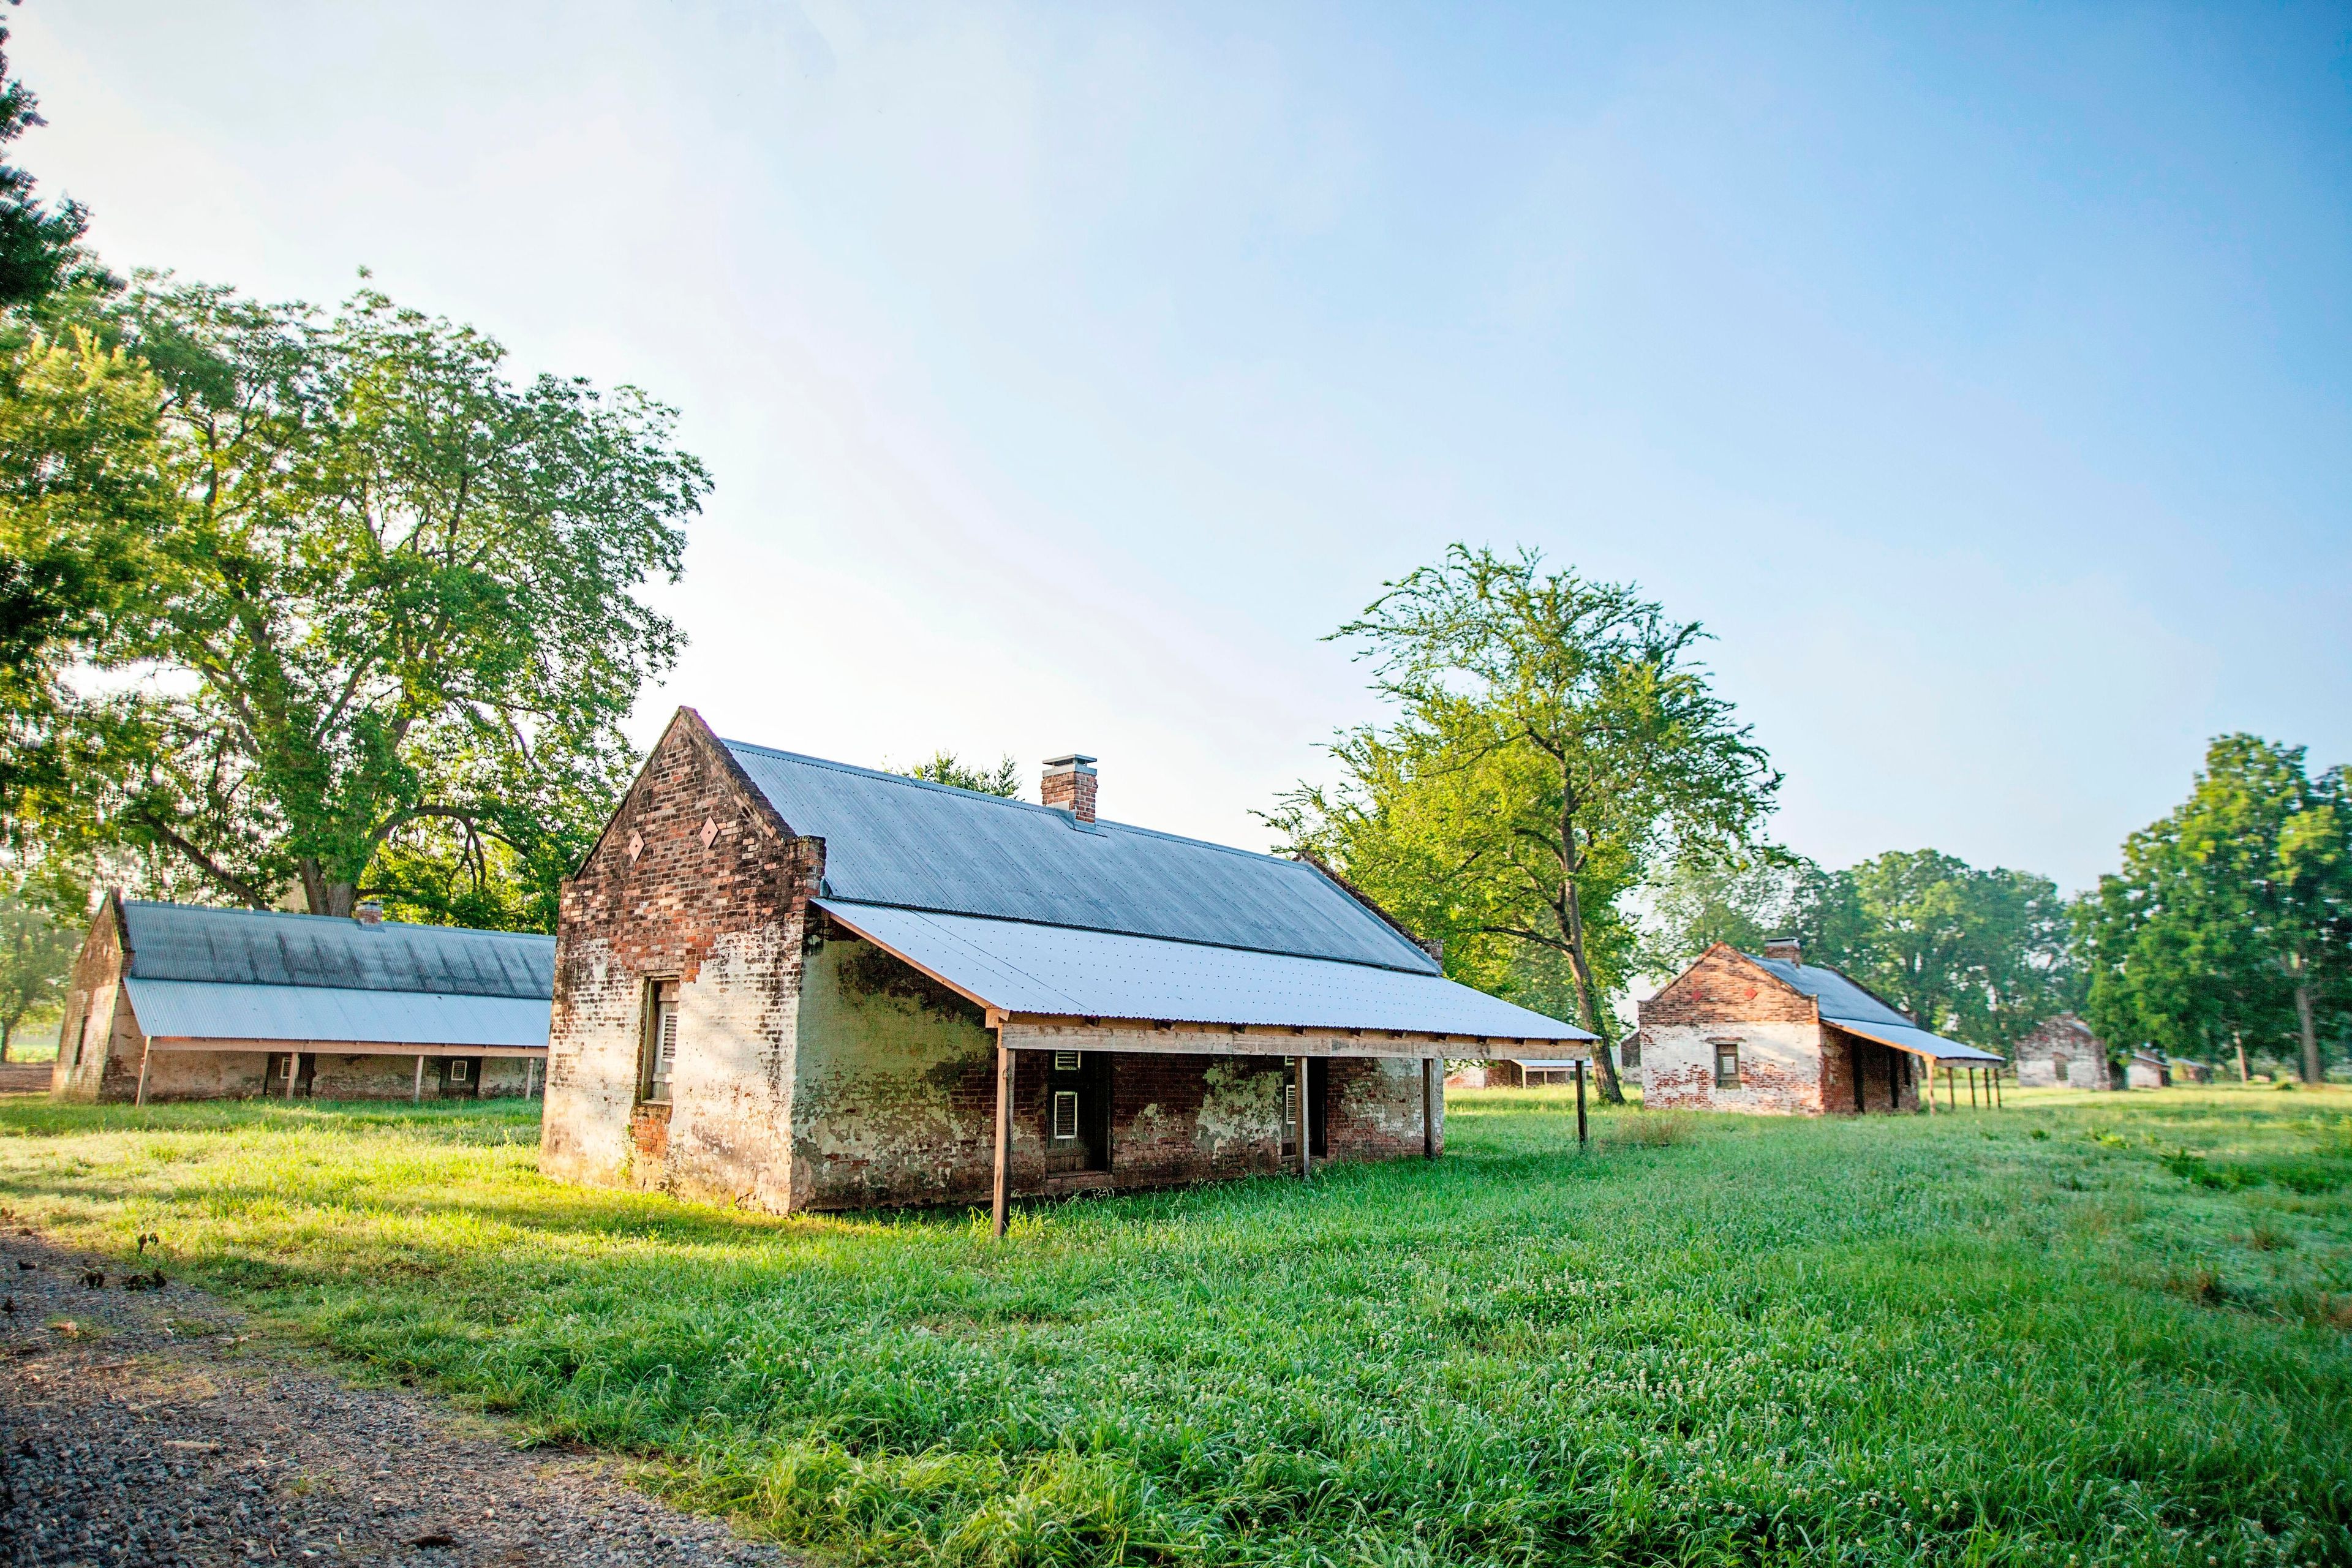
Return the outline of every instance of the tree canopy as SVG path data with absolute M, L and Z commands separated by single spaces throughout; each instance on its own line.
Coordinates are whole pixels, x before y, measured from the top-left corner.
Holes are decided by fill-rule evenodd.
M 1374 668 L 1373 689 L 1399 708 L 1395 721 L 1342 731 L 1331 747 L 1341 780 L 1294 790 L 1269 819 L 1294 849 L 1328 861 L 1425 940 L 1441 941 L 1449 974 L 1538 1006 L 1571 1003 L 1574 1020 L 1608 1042 L 1616 1032 L 1606 999 L 1624 983 L 1635 949 L 1625 897 L 1667 858 L 1732 858 L 1748 847 L 1780 781 L 1694 657 L 1702 628 L 1673 620 L 1632 585 L 1591 582 L 1570 570 L 1545 571 L 1538 554 L 1454 545 L 1439 563 L 1402 578 L 1339 632 Z M 1596 1054 L 1603 1098 L 1621 1097 L 1607 1050 Z
M 2069 1003 L 2073 978 L 2066 903 L 2049 878 L 2003 868 L 1979 869 L 1938 850 L 1891 851 L 1843 871 L 1808 871 L 1796 889 L 1793 923 L 1808 960 L 1839 968 L 1936 1032 L 2002 1051 Z
M 14 841 L 26 790 L 57 778 L 64 766 L 52 721 L 63 693 L 62 670 L 76 646 L 89 642 L 138 577 L 140 532 L 152 520 L 158 474 L 153 457 L 155 390 L 142 367 L 52 321 L 58 294 L 100 295 L 120 285 L 79 248 L 88 216 L 70 200 L 51 210 L 35 197 L 35 177 L 14 163 L 0 163 L 0 836 Z M 0 47 L 0 149 L 43 122 L 31 89 L 10 75 Z
M 2236 1045 L 2298 1058 L 2305 1079 L 2317 1082 L 2323 1071 L 2322 1038 L 2345 1029 L 2352 966 L 2352 776 L 2341 766 L 2311 777 L 2304 751 L 2239 732 L 2214 739 L 2185 803 L 2126 840 L 2121 871 L 2103 879 L 2080 912 L 2090 976 L 2087 1016 L 2104 1036 L 2118 1042 L 2148 1042 L 2175 1054 L 2219 1057 Z
M 147 276 L 119 299 L 90 295 L 55 377 L 71 391 L 105 382 L 123 402 L 121 450 L 98 464 L 131 505 L 155 510 L 130 532 L 144 551 L 140 592 L 91 626 L 76 651 L 95 678 L 91 692 L 56 715 L 54 743 L 73 756 L 37 804 L 51 845 L 136 852 L 155 887 L 265 907 L 292 887 L 311 913 L 344 914 L 369 894 L 414 917 L 547 927 L 560 875 L 601 826 L 634 758 L 618 728 L 642 687 L 673 662 L 679 635 L 635 595 L 647 578 L 678 574 L 686 520 L 709 488 L 701 464 L 672 445 L 673 412 L 628 386 L 603 394 L 581 379 L 508 380 L 498 342 L 363 289 L 333 314 Z M 37 468 L 37 441 L 15 455 Z
M 0 163 L 0 306 L 21 305 L 47 296 L 77 270 L 93 266 L 79 247 L 89 222 L 85 209 L 69 199 L 51 209 L 34 196 L 37 181 L 26 170 L 10 163 Z M 8 75 L 5 49 L 8 29 L 0 26 L 0 149 L 18 140 L 27 129 L 47 123 L 37 112 L 37 98 L 23 81 Z
M 908 767 L 890 770 L 907 776 L 1007 798 L 1018 798 L 1021 789 L 1021 770 L 1010 753 L 1003 755 L 992 770 L 982 765 L 964 763 L 952 750 L 940 749 L 929 758 Z

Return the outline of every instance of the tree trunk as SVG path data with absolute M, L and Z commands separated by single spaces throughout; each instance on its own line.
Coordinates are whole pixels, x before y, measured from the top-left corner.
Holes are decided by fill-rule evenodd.
M 1569 915 L 1570 958 L 1577 984 L 1580 1004 L 1586 1016 L 1586 1026 L 1599 1037 L 1594 1054 L 1599 1096 L 1605 1104 L 1622 1105 L 1625 1101 L 1611 1052 L 1611 1035 L 1599 1005 L 1597 990 L 1585 954 L 1580 907 L 1572 883 L 1565 890 Z
M 13 1032 L 13 1024 L 5 1020 L 0 1020 L 0 1065 L 5 1065 L 9 1059 L 8 1054 Z
M 350 918 L 356 902 L 356 889 L 354 884 L 328 881 L 325 870 L 315 857 L 305 856 L 299 861 L 299 873 L 307 911 L 313 914 Z
M 2298 1018 L 2302 1053 L 2303 1079 L 2308 1084 L 2319 1084 L 2323 1078 L 2309 983 L 2305 981 L 2296 984 L 2294 997 Z
M 2241 1033 L 2233 1030 L 2233 1042 L 2242 1086 L 2251 1082 L 2245 1052 Z
M 1575 879 L 1582 858 L 1577 844 L 1575 825 L 1579 796 L 1565 757 L 1561 757 L 1562 804 L 1559 820 L 1559 859 L 1562 880 L 1557 910 L 1569 942 L 1570 957 L 1587 1027 L 1598 1037 L 1594 1053 L 1600 1098 L 1604 1104 L 1622 1105 L 1625 1100 L 1611 1053 L 1612 1041 L 1600 1007 L 1597 990 L 1586 955 L 1580 901 Z

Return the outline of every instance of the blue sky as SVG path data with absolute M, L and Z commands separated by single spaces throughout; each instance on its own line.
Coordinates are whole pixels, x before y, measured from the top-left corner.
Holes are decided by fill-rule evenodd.
M 1532 546 L 1594 575 L 1632 580 L 1716 635 L 1709 660 L 1788 777 L 1777 833 L 1828 864 L 1926 845 L 2087 885 L 2134 828 L 2180 797 L 2209 735 L 2242 727 L 2352 762 L 2352 18 L 2342 7 L 1429 7 L 166 5 L 36 0 L 10 15 L 13 58 L 54 123 L 21 145 L 45 188 L 85 200 L 104 254 L 280 297 L 338 298 L 365 264 L 395 297 L 490 329 L 527 368 L 636 382 L 673 403 L 719 484 L 667 607 L 693 643 L 637 729 L 689 702 L 729 734 L 859 762 L 1087 750 L 1102 757 L 1104 815 L 1255 846 L 1255 807 L 1325 766 L 1318 742 L 1377 710 L 1328 629 L 1452 540 Z

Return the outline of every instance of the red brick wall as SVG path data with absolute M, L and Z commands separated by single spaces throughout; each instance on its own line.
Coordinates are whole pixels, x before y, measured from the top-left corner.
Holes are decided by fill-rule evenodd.
M 789 1142 L 776 1131 L 776 1111 L 788 1094 L 792 1031 L 807 900 L 823 872 L 823 841 L 789 836 L 696 713 L 683 709 L 658 743 L 595 848 L 562 894 L 541 1166 L 551 1176 L 644 1185 L 784 1206 Z M 632 1136 L 646 981 L 673 975 L 680 981 L 679 1057 L 666 1146 L 646 1147 Z
M 144 1042 L 124 1001 L 121 982 L 127 966 L 119 905 L 111 893 L 97 913 L 72 969 L 60 1025 L 59 1051 L 52 1069 L 52 1088 L 68 1099 L 81 1100 L 126 1100 L 134 1097 Z M 76 1064 L 77 1042 L 81 1044 L 80 1061 Z
M 1851 1080 L 1844 1080 L 1843 1100 L 1838 1099 L 1839 1052 L 1824 1049 L 1813 1002 L 1726 945 L 1718 944 L 1637 1009 L 1643 1043 L 1643 1086 L 1645 1105 L 1809 1115 L 1852 1106 Z M 1715 1069 L 1715 1037 L 1738 1037 L 1741 1072 L 1737 1087 L 1717 1086 Z
M 1783 984 L 1727 945 L 1717 944 L 1654 996 L 1637 1005 L 1641 1026 L 1751 1022 L 1811 1023 L 1816 1018 L 1812 1000 Z

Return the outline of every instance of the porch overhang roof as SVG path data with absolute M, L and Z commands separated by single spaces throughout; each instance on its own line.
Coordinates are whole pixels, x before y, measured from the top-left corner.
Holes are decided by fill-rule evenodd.
M 1969 1066 L 2002 1065 L 2006 1058 L 1974 1047 L 1949 1040 L 1914 1026 L 1867 1020 L 1856 1020 L 1825 1016 L 1822 1020 L 1840 1029 L 1939 1063 Z
M 1593 1036 L 1563 1023 L 1428 973 L 1070 928 L 824 899 L 816 902 L 834 921 L 983 1007 L 993 1025 L 1020 1024 L 1007 1040 L 1045 1048 L 1050 1037 L 1071 1027 L 1110 1030 L 1120 1040 L 1097 1048 L 1239 1054 L 1570 1057 Z
M 301 1050 L 330 1047 L 355 1055 L 369 1047 L 403 1053 L 455 1054 L 544 1052 L 548 1045 L 551 1004 L 545 999 L 303 985 L 156 979 L 131 975 L 123 982 L 140 1028 L 160 1049 Z

